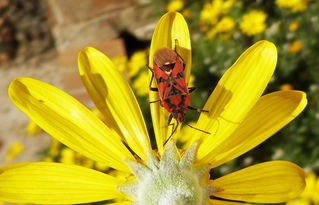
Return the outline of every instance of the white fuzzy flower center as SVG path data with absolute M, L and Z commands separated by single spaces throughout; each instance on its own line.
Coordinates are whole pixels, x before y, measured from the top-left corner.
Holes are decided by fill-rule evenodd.
M 131 161 L 127 162 L 138 181 L 129 182 L 117 188 L 135 202 L 131 204 L 138 205 L 202 205 L 209 204 L 204 200 L 209 198 L 209 196 L 214 190 L 214 188 L 207 185 L 206 183 L 209 177 L 209 170 L 206 166 L 200 167 L 194 167 L 192 166 L 196 152 L 197 144 L 195 144 L 186 152 L 182 158 L 180 156 L 173 142 L 171 140 L 166 146 L 160 161 L 150 152 L 146 165 Z

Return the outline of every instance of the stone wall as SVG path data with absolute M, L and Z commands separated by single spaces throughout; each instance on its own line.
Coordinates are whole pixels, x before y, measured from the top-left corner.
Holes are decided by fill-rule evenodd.
M 146 11 L 142 14 L 140 5 L 144 2 L 139 2 L 132 0 L 94 0 L 88 1 L 66 0 L 46 0 L 49 10 L 49 22 L 51 23 L 52 31 L 55 41 L 56 49 L 58 53 L 58 57 L 62 65 L 68 67 L 63 78 L 63 84 L 66 90 L 84 103 L 90 105 L 89 100 L 83 89 L 76 69 L 77 55 L 80 50 L 87 46 L 92 46 L 102 51 L 111 58 L 117 56 L 126 55 L 126 50 L 124 40 L 120 37 L 120 33 L 124 31 L 128 32 L 140 39 L 150 39 L 155 23 L 147 20 L 146 16 L 150 13 Z

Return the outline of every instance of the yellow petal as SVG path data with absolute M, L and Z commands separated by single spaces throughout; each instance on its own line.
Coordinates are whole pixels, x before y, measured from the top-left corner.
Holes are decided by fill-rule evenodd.
M 210 152 L 200 163 L 208 163 L 213 167 L 218 166 L 237 157 L 258 145 L 267 139 L 295 118 L 305 107 L 307 103 L 306 94 L 299 91 L 277 91 L 279 92 L 274 92 L 261 97 L 232 135 L 228 136 L 227 140 L 220 143 L 218 147 L 214 147 Z
M 149 67 L 153 68 L 153 61 L 154 53 L 159 49 L 165 47 L 169 48 L 173 50 L 176 49 L 177 53 L 182 57 L 186 66 L 185 71 L 184 71 L 187 83 L 190 77 L 191 65 L 191 48 L 190 37 L 188 27 L 186 22 L 184 18 L 180 13 L 176 12 L 169 12 L 163 15 L 157 24 L 153 34 L 150 50 L 149 57 Z M 168 119 L 169 113 L 158 103 L 151 103 L 150 106 L 152 118 L 156 140 L 158 149 L 161 154 L 163 148 L 163 144 L 167 137 L 172 133 L 168 131 Z M 159 99 L 158 92 L 150 91 L 149 97 L 150 101 L 154 101 Z M 156 87 L 155 79 L 153 81 L 152 87 Z
M 129 205 L 133 203 L 130 201 L 123 201 L 122 202 L 108 203 L 105 204 L 109 205 Z
M 17 78 L 10 83 L 9 90 L 9 95 L 12 101 L 18 108 L 24 112 L 38 125 L 49 134 L 74 150 L 96 161 L 107 164 L 108 166 L 125 171 L 130 171 L 123 161 L 126 158 L 134 160 L 132 155 L 122 143 L 119 136 L 112 130 L 111 130 L 89 110 L 71 96 L 60 90 L 46 83 L 30 78 Z
M 15 163 L 0 167 L 0 173 L 4 172 L 4 171 L 16 168 L 22 167 L 29 164 L 29 162 L 23 162 L 19 163 Z
M 98 109 L 103 113 L 104 109 L 110 111 L 110 113 L 106 113 L 106 119 L 113 117 L 119 128 L 122 134 L 122 136 L 133 151 L 144 160 L 145 158 L 146 149 L 151 147 L 145 122 L 137 101 L 129 85 L 120 72 L 109 58 L 99 51 L 91 47 L 87 47 L 79 53 L 78 62 L 80 74 L 85 85 L 90 95 Z
M 190 36 L 188 26 L 184 18 L 180 13 L 176 12 L 169 12 L 164 15 L 161 18 L 158 22 L 154 31 L 152 38 L 149 56 L 149 66 L 153 69 L 153 58 L 156 51 L 161 48 L 166 47 L 176 51 L 183 59 L 186 66 L 184 73 L 188 80 L 190 76 L 191 64 L 191 47 Z
M 212 186 L 213 186 L 222 190 L 213 194 L 215 196 L 231 200 L 235 200 L 259 203 L 281 203 L 292 199 L 301 194 L 305 186 L 305 173 L 303 169 L 292 163 L 284 161 L 273 161 L 269 162 L 261 163 L 229 174 L 212 181 Z
M 306 187 L 304 191 L 300 197 L 300 198 L 307 199 L 311 199 L 314 203 L 315 204 L 319 204 L 319 180 L 315 173 L 314 172 L 310 172 L 312 173 L 307 174 L 306 181 Z
M 213 205 L 248 205 L 247 203 L 235 202 L 222 200 L 210 199 L 209 198 L 209 203 Z
M 277 58 L 277 51 L 275 46 L 271 43 L 267 41 L 259 41 L 245 51 L 239 58 L 225 73 L 221 79 L 205 105 L 204 109 L 209 111 L 209 113 L 202 113 L 197 123 L 197 127 L 211 133 L 211 135 L 206 134 L 198 131 L 194 132 L 194 140 L 202 137 L 202 142 L 199 147 L 197 159 L 202 159 L 212 150 L 224 143 L 233 132 L 237 128 L 260 97 L 269 81 L 275 69 Z
M 193 128 L 188 126 L 182 126 L 180 130 L 178 130 L 174 136 L 174 138 L 178 144 L 180 144 L 182 149 L 185 150 L 186 150 L 193 144 L 191 144 L 193 136 L 191 134 L 193 130 Z M 196 127 L 196 122 L 188 122 L 187 124 L 191 126 Z
M 40 162 L 34 163 L 23 163 L 23 165 L 0 172 L 0 201 L 4 201 L 14 203 L 25 203 L 48 204 L 72 204 L 85 203 L 110 199 L 118 197 L 121 195 L 115 188 L 123 182 L 118 179 L 98 171 L 74 165 L 68 165 L 56 163 Z

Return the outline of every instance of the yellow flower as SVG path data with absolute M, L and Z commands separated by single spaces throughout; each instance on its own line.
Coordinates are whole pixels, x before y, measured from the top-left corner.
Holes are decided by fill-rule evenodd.
M 289 90 L 293 90 L 293 86 L 291 84 L 287 83 L 284 83 L 286 84 L 281 85 L 280 90 L 286 91 Z
M 203 8 L 200 13 L 200 22 L 205 23 L 209 23 L 214 22 L 214 24 L 217 20 L 217 16 L 218 17 L 220 13 L 219 11 L 215 12 L 212 7 L 212 4 L 207 2 L 207 3 L 204 4 Z
M 302 43 L 300 40 L 295 40 L 297 41 L 294 41 L 290 44 L 288 48 L 288 52 L 292 53 L 296 53 L 300 52 L 303 48 Z
M 195 76 L 194 75 L 190 75 L 190 77 L 188 83 L 188 87 L 195 87 L 194 83 L 195 79 Z
M 302 193 L 301 198 L 306 198 L 311 201 L 314 203 L 312 204 L 319 204 L 319 180 L 315 173 L 311 173 L 307 175 L 306 182 L 306 186 L 304 192 Z
M 212 0 L 212 2 L 210 3 L 205 3 L 200 13 L 200 22 L 204 23 L 213 24 L 217 23 L 221 14 L 226 13 L 228 13 L 229 9 L 233 6 L 234 2 L 234 0 Z
M 20 142 L 18 141 L 14 141 L 10 146 L 8 151 L 5 157 L 6 162 L 7 161 L 11 161 L 16 157 L 21 154 L 21 153 L 24 149 L 24 145 Z
M 266 21 L 267 16 L 263 11 L 253 10 L 244 15 L 242 18 L 240 22 L 240 28 L 242 32 L 249 36 L 251 36 L 259 34 L 263 32 L 266 28 L 265 19 Z
M 42 129 L 35 123 L 31 120 L 30 119 L 25 129 L 28 136 L 34 136 L 42 132 Z
M 298 12 L 306 10 L 306 9 L 308 5 L 309 0 L 276 0 L 276 5 L 277 3 L 278 7 L 285 8 L 289 8 L 294 12 Z
M 299 22 L 297 21 L 292 21 L 289 26 L 289 30 L 292 31 L 296 31 L 299 27 Z
M 184 4 L 183 0 L 173 0 L 169 2 L 166 8 L 167 11 L 177 11 L 181 10 L 184 6 Z
M 304 191 L 300 196 L 300 197 L 294 200 L 290 201 L 285 204 L 290 205 L 314 205 L 319 204 L 319 180 L 316 175 L 316 174 L 312 172 L 313 173 L 308 174 L 306 180 L 306 186 Z
M 115 56 L 112 60 L 116 67 L 122 72 L 126 71 L 127 69 L 127 62 L 128 64 L 127 56 L 123 55 L 121 56 Z
M 308 0 L 299 0 L 292 8 L 292 12 L 298 12 L 305 11 L 307 8 L 308 4 Z
M 75 164 L 75 152 L 72 150 L 68 148 L 63 148 L 61 151 L 61 157 L 60 161 L 61 163 L 70 164 Z
M 95 165 L 95 167 L 97 170 L 104 171 L 108 170 L 109 167 L 102 163 L 96 162 Z
M 207 34 L 207 37 L 213 38 L 216 34 L 220 33 L 224 33 L 224 34 L 233 30 L 235 26 L 235 22 L 233 18 L 229 17 L 223 17 L 216 25 L 216 26 L 211 29 Z
M 147 81 L 145 79 L 149 78 L 148 77 L 148 74 L 145 70 L 143 73 L 142 71 L 134 81 L 133 84 L 133 88 L 135 88 L 137 92 L 137 95 L 144 96 L 146 96 L 148 94 L 149 90 L 149 85 Z
M 55 157 L 59 154 L 59 149 L 61 145 L 61 144 L 58 140 L 54 139 L 52 139 L 48 153 L 49 155 L 50 156 L 54 158 Z
M 300 0 L 276 0 L 276 3 L 279 7 L 284 8 L 290 8 L 297 4 Z
M 185 11 L 184 9 L 182 13 L 185 18 L 190 18 L 192 14 L 192 11 L 189 9 L 185 9 Z
M 14 164 L 0 168 L 0 201 L 16 203 L 51 204 L 72 204 L 85 203 L 122 198 L 121 204 L 183 204 L 196 205 L 221 204 L 226 205 L 243 204 L 239 202 L 230 202 L 223 199 L 261 203 L 280 203 L 296 197 L 303 191 L 305 184 L 305 172 L 295 164 L 284 161 L 272 161 L 254 165 L 215 179 L 210 179 L 210 169 L 225 163 L 241 155 L 261 143 L 296 117 L 304 108 L 307 102 L 305 93 L 298 91 L 280 91 L 261 96 L 275 69 L 277 58 L 276 46 L 267 41 L 261 41 L 248 48 L 224 74 L 204 106 L 208 113 L 201 113 L 196 127 L 212 133 L 208 135 L 192 128 L 187 134 L 189 145 L 178 150 L 173 139 L 163 144 L 169 135 L 167 123 L 168 113 L 157 103 L 151 103 L 151 111 L 156 139 L 156 149 L 152 150 L 151 144 L 142 114 L 133 93 L 125 79 L 105 55 L 93 48 L 87 48 L 81 51 L 78 59 L 80 75 L 97 108 L 108 110 L 103 112 L 108 120 L 105 124 L 88 109 L 66 93 L 46 83 L 30 78 L 17 78 L 9 85 L 9 95 L 14 104 L 24 112 L 44 130 L 74 150 L 95 161 L 100 162 L 120 172 L 126 172 L 128 177 L 118 177 L 80 166 L 45 162 Z M 191 53 L 189 32 L 185 20 L 179 13 L 169 12 L 160 19 L 155 29 L 151 44 L 149 65 L 151 68 L 154 54 L 159 48 L 166 47 L 176 50 L 186 63 L 185 76 L 189 83 L 191 64 Z M 158 98 L 158 93 L 152 92 L 149 99 Z M 118 126 L 115 130 L 112 125 L 115 121 Z M 214 195 L 219 199 L 210 199 Z
M 134 53 L 133 54 L 129 60 L 128 65 L 128 74 L 131 78 L 131 76 L 135 76 L 141 69 L 141 68 L 145 68 L 145 66 L 147 63 L 147 59 L 146 52 L 144 51 L 138 51 Z

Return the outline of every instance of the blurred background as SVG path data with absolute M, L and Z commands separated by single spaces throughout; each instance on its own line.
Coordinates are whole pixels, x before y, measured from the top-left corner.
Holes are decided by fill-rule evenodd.
M 7 95 L 7 89 L 11 80 L 19 76 L 33 77 L 59 87 L 79 100 L 89 108 L 94 110 L 93 104 L 86 93 L 77 71 L 77 53 L 86 46 L 96 47 L 111 58 L 129 81 L 139 101 L 151 135 L 153 135 L 148 101 L 148 70 L 146 66 L 152 33 L 158 19 L 167 11 L 178 11 L 183 14 L 189 26 L 191 36 L 193 59 L 191 85 L 198 88 L 191 95 L 193 107 L 202 107 L 223 73 L 239 56 L 247 48 L 258 40 L 264 39 L 274 42 L 278 49 L 279 55 L 276 71 L 265 92 L 294 89 L 306 91 L 309 103 L 304 112 L 282 130 L 254 149 L 240 157 L 214 170 L 213 176 L 218 176 L 249 165 L 270 160 L 288 160 L 302 166 L 309 174 L 306 192 L 298 199 L 287 204 L 304 204 L 315 205 L 319 204 L 319 182 L 316 176 L 319 172 L 319 9 L 319 0 L 245 0 L 241 1 L 231 0 L 200 0 L 196 1 L 178 0 L 167 1 L 153 0 L 90 0 L 86 1 L 68 0 L 0 0 L 0 140 L 0 166 L 23 161 L 54 161 L 79 164 L 103 171 L 107 168 L 93 162 L 65 147 L 48 136 L 11 103 Z M 187 122 L 197 121 L 198 113 L 187 111 Z

